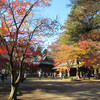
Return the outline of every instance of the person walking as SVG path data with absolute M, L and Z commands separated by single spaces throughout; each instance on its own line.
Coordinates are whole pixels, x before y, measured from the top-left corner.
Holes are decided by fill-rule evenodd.
M 56 79 L 56 72 L 53 73 L 54 79 Z
M 2 74 L 1 77 L 2 82 L 4 82 L 4 74 Z
M 60 79 L 62 79 L 62 72 L 60 72 L 59 75 Z
M 38 71 L 39 80 L 41 80 L 41 71 Z
M 90 80 L 91 73 L 89 69 L 88 73 L 88 77 Z
M 85 72 L 83 72 L 83 79 L 85 79 Z
M 26 76 L 27 76 L 25 72 L 24 74 L 24 80 L 26 80 Z

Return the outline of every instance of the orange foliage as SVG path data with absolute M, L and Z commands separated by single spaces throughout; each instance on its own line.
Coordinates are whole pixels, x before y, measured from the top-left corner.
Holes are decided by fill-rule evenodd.
M 93 31 L 89 33 L 88 38 L 89 38 L 93 40 L 98 41 L 100 40 L 100 30 L 95 30 L 97 29 L 93 30 Z
M 79 58 L 79 54 L 82 53 L 82 49 L 81 49 L 78 47 L 71 46 L 65 45 L 62 46 L 61 47 L 60 45 L 59 50 L 56 54 L 55 58 L 56 64 L 55 63 L 56 67 L 58 64 L 60 68 L 68 69 L 72 67 L 75 60 L 75 59 Z
M 7 50 L 6 50 L 5 46 L 0 46 L 0 54 L 7 54 Z
M 94 41 L 95 42 L 91 41 L 82 41 L 82 43 L 80 43 L 81 46 L 86 53 L 81 57 L 82 61 L 84 62 L 85 66 L 89 67 L 98 68 L 100 67 L 100 42 Z

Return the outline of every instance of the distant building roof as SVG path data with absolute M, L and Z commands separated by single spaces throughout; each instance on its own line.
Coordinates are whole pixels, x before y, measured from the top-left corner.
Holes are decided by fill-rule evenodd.
M 66 68 L 67 67 L 68 63 L 66 62 L 67 63 L 62 63 L 52 68 L 55 69 Z M 76 68 L 77 66 L 77 60 L 75 58 L 75 61 L 73 63 L 71 68 Z M 79 68 L 80 66 L 80 61 L 79 63 Z M 62 66 L 65 65 L 66 65 L 66 66 Z M 61 66 L 63 67 L 60 67 Z
M 42 64 L 46 64 L 53 65 L 55 63 L 47 61 L 46 61 L 44 62 L 39 62 Z

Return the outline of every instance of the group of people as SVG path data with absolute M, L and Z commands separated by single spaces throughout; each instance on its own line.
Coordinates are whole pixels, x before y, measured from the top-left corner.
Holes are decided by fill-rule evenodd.
M 8 73 L 3 72 L 0 74 L 0 77 L 3 83 L 5 78 L 6 80 L 8 75 L 6 74 Z M 25 82 L 24 81 L 26 78 L 26 73 L 24 73 L 23 75 L 22 73 L 21 82 Z
M 46 80 L 47 77 L 50 77 L 52 79 L 56 79 L 57 77 L 57 73 L 56 72 L 50 73 L 44 73 L 43 71 L 43 73 L 40 71 L 38 71 L 38 76 L 40 81 L 43 76 Z M 61 80 L 63 76 L 61 72 L 59 73 L 59 77 Z
M 91 74 L 90 69 L 89 71 L 85 72 L 87 73 L 83 72 L 83 78 L 84 80 L 86 76 L 87 77 L 90 79 Z
M 0 76 L 2 81 L 3 83 L 5 78 L 6 80 L 7 78 L 7 74 L 8 73 L 2 72 Z

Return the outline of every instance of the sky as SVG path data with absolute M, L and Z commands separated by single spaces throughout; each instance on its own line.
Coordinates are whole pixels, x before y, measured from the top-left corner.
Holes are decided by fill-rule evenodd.
M 68 0 L 52 0 L 51 5 L 50 7 L 42 9 L 41 12 L 42 16 L 45 17 L 53 19 L 57 19 L 56 18 L 57 15 L 59 21 L 63 26 L 66 19 L 67 20 L 68 15 L 70 12 L 70 7 L 66 7 L 68 6 L 65 4 L 69 4 L 71 2 Z M 52 41 L 56 40 L 57 36 L 54 37 L 46 39 L 48 41 L 45 43 L 45 47 L 49 45 L 51 45 Z
M 51 5 L 50 7 L 46 8 L 44 8 L 42 12 L 44 17 L 48 17 L 54 19 L 56 18 L 57 15 L 61 24 L 64 24 L 65 20 L 67 20 L 67 17 L 70 12 L 70 7 L 68 7 L 65 5 L 70 3 L 69 0 L 52 0 Z

